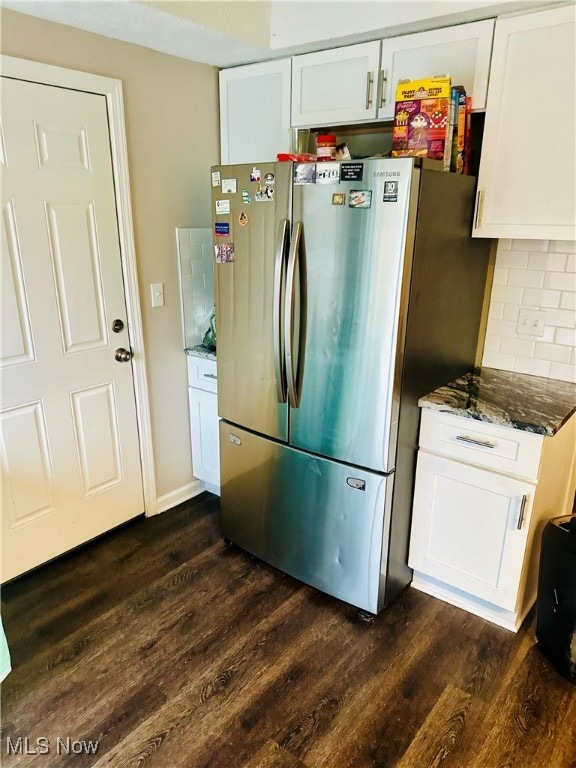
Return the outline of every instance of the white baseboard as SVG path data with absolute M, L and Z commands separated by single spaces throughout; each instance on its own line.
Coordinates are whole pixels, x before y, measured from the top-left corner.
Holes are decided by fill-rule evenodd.
M 154 509 L 148 509 L 146 513 L 148 517 L 164 512 L 202 493 L 206 488 L 205 483 L 195 478 L 193 481 L 175 490 L 161 496 L 157 497 Z
M 513 632 L 517 632 L 527 614 L 532 606 L 533 602 L 528 601 L 522 613 L 511 612 L 464 593 L 457 589 L 436 580 L 421 573 L 415 571 L 411 585 L 414 588 L 476 615 Z

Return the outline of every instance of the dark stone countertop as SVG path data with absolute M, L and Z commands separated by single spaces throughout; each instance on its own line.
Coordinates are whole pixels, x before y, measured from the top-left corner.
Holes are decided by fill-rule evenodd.
M 197 345 L 193 347 L 186 347 L 184 352 L 188 355 L 208 359 L 212 360 L 216 360 L 216 351 L 212 351 L 208 349 L 202 345 Z
M 488 368 L 479 368 L 419 399 L 419 406 L 477 420 L 549 436 L 554 435 L 576 410 L 576 385 L 568 382 Z

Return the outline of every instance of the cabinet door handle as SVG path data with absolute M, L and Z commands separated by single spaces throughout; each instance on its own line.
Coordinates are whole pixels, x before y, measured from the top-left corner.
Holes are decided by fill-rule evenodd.
M 493 449 L 495 448 L 495 445 L 487 441 L 483 441 L 474 439 L 466 436 L 457 435 L 456 440 L 475 445 L 486 448 Z
M 478 191 L 477 193 L 476 210 L 476 214 L 474 227 L 477 229 L 481 226 L 483 213 L 484 199 L 484 191 Z
M 366 97 L 366 107 L 365 105 L 366 110 L 369 110 L 372 103 L 372 91 L 373 77 L 372 72 L 369 71 L 367 74 Z
M 213 374 L 203 374 L 203 377 L 215 380 L 217 380 L 217 375 Z
M 387 74 L 387 70 L 380 70 L 380 85 L 379 83 L 380 90 L 380 108 L 384 107 L 386 103 Z
M 521 503 L 517 526 L 517 530 L 521 530 L 523 524 L 526 506 L 528 498 L 527 495 L 523 495 Z

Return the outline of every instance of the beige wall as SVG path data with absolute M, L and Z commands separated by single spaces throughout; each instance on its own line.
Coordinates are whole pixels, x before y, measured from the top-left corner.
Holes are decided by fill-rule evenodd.
M 186 363 L 182 342 L 175 227 L 211 227 L 209 167 L 219 161 L 218 77 L 216 68 L 165 55 L 140 47 L 2 9 L 1 50 L 3 54 L 120 79 L 123 84 L 137 262 L 143 319 L 158 498 L 174 496 L 193 481 L 188 418 Z M 165 307 L 151 309 L 149 284 L 163 281 L 165 288 Z

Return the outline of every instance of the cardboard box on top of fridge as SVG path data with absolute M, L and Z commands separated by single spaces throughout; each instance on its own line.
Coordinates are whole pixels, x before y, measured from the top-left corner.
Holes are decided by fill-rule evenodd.
M 443 161 L 445 170 L 450 169 L 451 147 L 452 140 L 450 129 L 451 81 L 449 76 L 438 76 L 418 80 L 400 81 L 397 86 L 392 146 L 392 157 L 412 156 L 425 157 Z

